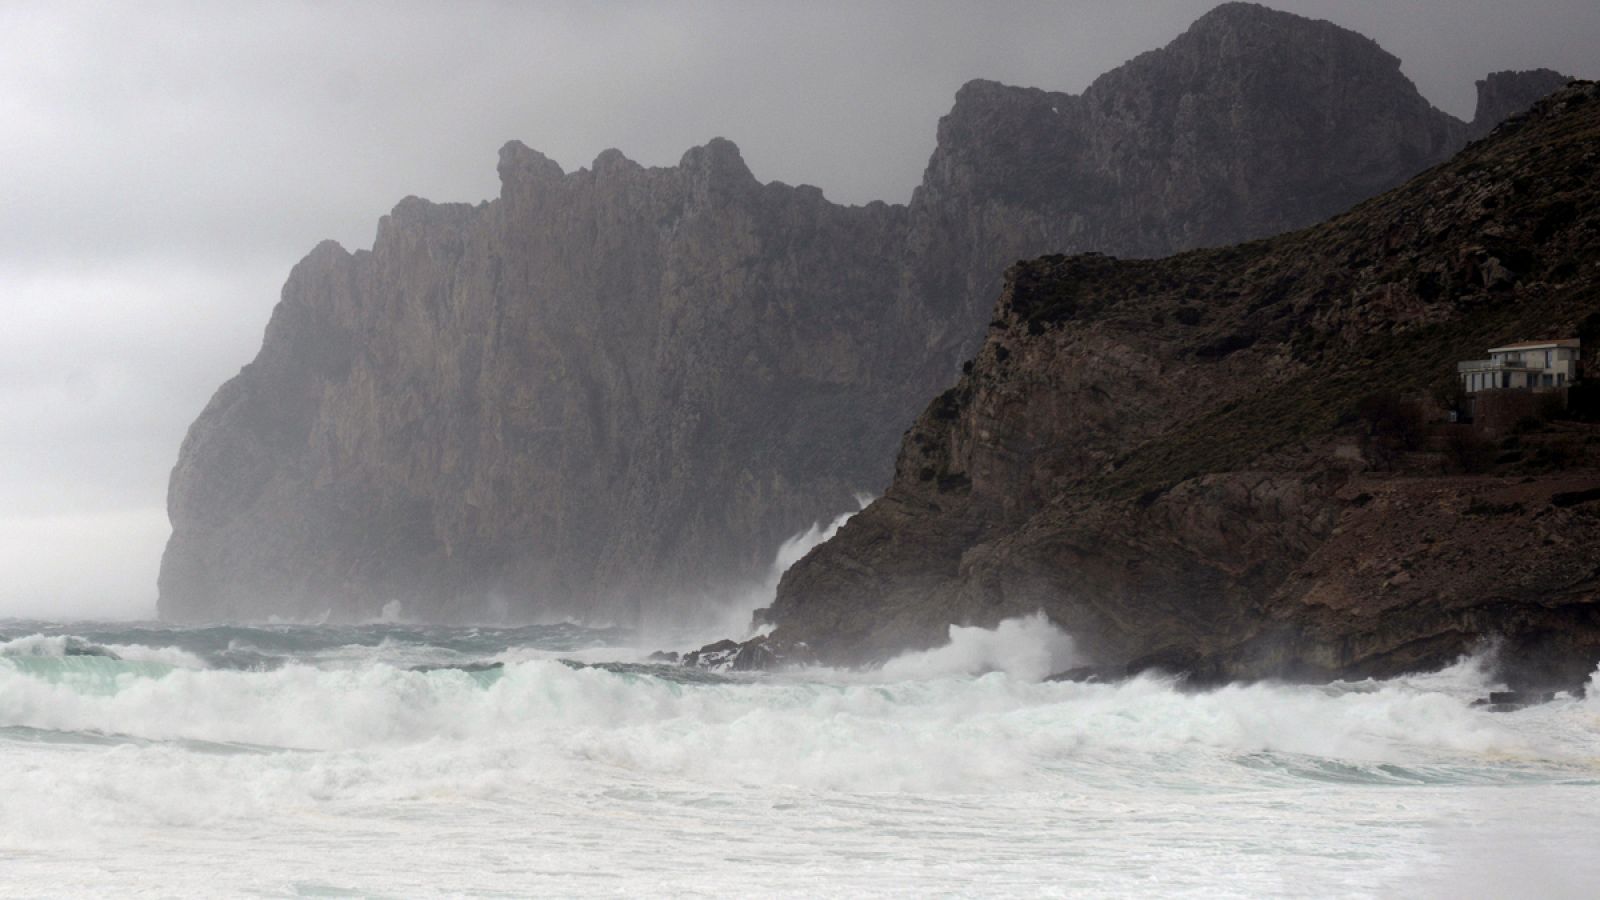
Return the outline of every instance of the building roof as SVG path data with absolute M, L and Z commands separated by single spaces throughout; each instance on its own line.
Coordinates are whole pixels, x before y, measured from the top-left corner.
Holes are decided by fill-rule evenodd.
M 1488 353 L 1493 353 L 1518 350 L 1556 348 L 1565 348 L 1580 349 L 1580 339 L 1574 338 L 1541 341 L 1528 341 L 1509 344 L 1488 349 Z

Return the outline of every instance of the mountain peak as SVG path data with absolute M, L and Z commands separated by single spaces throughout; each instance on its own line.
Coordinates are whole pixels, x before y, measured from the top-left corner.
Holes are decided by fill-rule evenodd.
M 746 164 L 737 145 L 726 138 L 714 137 L 704 145 L 692 148 L 682 156 L 678 167 L 696 183 L 712 188 L 722 188 L 756 186 L 758 182 Z
M 1256 58 L 1263 55 L 1273 58 L 1290 58 L 1312 50 L 1313 58 L 1326 63 L 1346 64 L 1359 59 L 1363 65 L 1379 65 L 1399 71 L 1400 61 L 1371 38 L 1326 20 L 1312 18 L 1252 3 L 1234 2 L 1218 6 L 1194 21 L 1185 33 L 1168 45 L 1167 51 L 1180 50 L 1189 44 L 1199 44 L 1220 59 Z M 1325 51 L 1337 49 L 1337 56 L 1329 57 Z
M 616 148 L 609 148 L 599 153 L 591 165 L 591 171 L 597 175 L 607 175 L 617 172 L 640 168 L 639 164 L 630 159 L 620 150 Z
M 516 140 L 510 140 L 499 151 L 498 172 L 503 185 L 515 181 L 525 179 L 560 179 L 565 173 L 554 160 Z
M 702 172 L 713 175 L 730 176 L 754 179 L 744 161 L 740 150 L 734 142 L 722 137 L 714 137 L 703 145 L 691 148 L 680 159 L 680 167 L 688 170 Z

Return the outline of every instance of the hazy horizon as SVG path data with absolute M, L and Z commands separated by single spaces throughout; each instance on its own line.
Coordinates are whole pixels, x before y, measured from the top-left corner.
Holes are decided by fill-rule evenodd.
M 352 249 L 370 246 L 378 219 L 406 195 L 472 203 L 497 196 L 496 150 L 518 139 L 575 171 L 612 146 L 645 165 L 674 165 L 685 150 L 720 135 L 738 144 L 757 179 L 819 185 L 834 202 L 907 201 L 934 146 L 935 127 L 959 86 L 974 77 L 1077 93 L 1103 72 L 1168 42 L 1217 3 L 1164 0 L 1139 7 L 1102 0 L 1054 4 L 898 3 L 789 6 L 728 3 L 334 6 L 308 2 L 226 10 L 189 2 L 126 6 L 18 2 L 0 9 L 0 203 L 0 286 L 10 326 L 0 335 L 0 412 L 9 424 L 0 445 L 0 557 L 9 575 L 0 591 L 0 616 L 153 616 L 156 572 L 166 535 L 165 483 L 185 430 L 218 386 L 252 358 L 290 266 L 328 237 Z M 1439 4 L 1304 0 L 1266 4 L 1361 31 L 1394 53 L 1429 101 L 1460 118 L 1472 117 L 1475 80 L 1494 70 L 1545 67 L 1594 78 L 1600 6 L 1572 0 L 1510 5 L 1471 0 L 1437 13 Z

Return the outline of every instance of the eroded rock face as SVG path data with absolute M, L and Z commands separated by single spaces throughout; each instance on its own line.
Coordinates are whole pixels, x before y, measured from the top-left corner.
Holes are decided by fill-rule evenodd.
M 1557 90 L 1570 81 L 1570 77 L 1549 69 L 1537 69 L 1526 71 L 1504 71 L 1493 73 L 1477 83 L 1478 96 L 1476 114 L 1468 130 L 1469 137 L 1476 140 L 1486 135 L 1502 122 L 1525 111 L 1535 102 Z
M 1471 459 L 1447 427 L 1395 454 L 1361 433 L 1363 401 L 1371 394 L 1444 391 L 1455 382 L 1455 362 L 1514 338 L 1584 335 L 1593 372 L 1600 243 L 1600 86 L 1583 82 L 1565 90 L 1445 165 L 1320 226 L 1266 241 L 1148 261 L 1091 256 L 1044 258 L 1012 268 L 984 344 L 968 374 L 927 408 L 902 443 L 892 488 L 785 575 L 768 619 L 777 623 L 772 643 L 805 642 L 828 663 L 861 663 L 941 641 L 949 624 L 986 625 L 1043 608 L 1106 671 L 1161 666 L 1208 677 L 1386 675 L 1447 662 L 1484 641 L 1500 640 L 1514 680 L 1579 684 L 1600 658 L 1600 490 L 1600 427 L 1576 422 L 1538 426 L 1515 452 L 1491 445 L 1481 474 L 1461 474 Z
M 256 360 L 221 388 L 190 431 L 172 476 L 169 505 L 174 531 L 162 564 L 160 612 L 166 619 L 369 618 L 394 599 L 411 618 L 471 620 L 567 615 L 630 621 L 762 577 L 780 540 L 887 482 L 896 441 L 925 399 L 948 386 L 979 341 L 1005 265 L 1042 253 L 1095 249 L 1143 257 L 1306 226 L 1441 160 L 1464 141 L 1468 127 L 1426 104 L 1389 55 L 1367 39 L 1331 25 L 1241 3 L 1209 13 L 1169 47 L 1141 56 L 1074 96 L 973 81 L 940 124 L 938 148 L 910 205 L 834 206 L 816 188 L 759 183 L 727 140 L 691 150 L 675 168 L 644 169 L 612 150 L 573 174 L 515 141 L 500 151 L 501 196 L 476 206 L 405 199 L 383 221 L 371 252 L 320 245 L 292 272 Z M 1150 379 L 1137 352 L 1114 348 L 1078 377 L 1105 380 L 1112 369 Z M 1519 97 L 1493 76 L 1494 116 Z M 1115 454 L 1113 443 L 1087 441 L 1084 454 Z
M 903 207 L 836 207 L 814 189 L 759 184 L 727 141 L 713 141 L 670 169 L 645 169 L 610 151 L 572 175 L 520 144 L 501 151 L 502 197 L 479 207 L 436 205 L 408 198 L 383 220 L 371 253 L 321 246 L 291 276 L 258 358 L 222 390 L 192 430 L 174 473 L 170 500 L 175 529 L 162 572 L 162 613 L 178 619 L 375 614 L 388 599 L 399 599 L 407 615 L 469 619 L 538 611 L 630 616 L 623 602 L 660 600 L 711 572 L 723 577 L 763 571 L 775 546 L 796 526 L 851 504 L 854 492 L 884 480 L 889 459 L 857 452 L 857 443 L 892 444 L 908 401 L 902 361 L 918 359 L 917 331 L 897 327 L 884 299 L 897 289 Z
M 1249 4 L 1227 4 L 1208 14 L 1164 49 L 1145 54 L 1099 78 L 1080 97 L 974 81 L 962 89 L 951 113 L 940 124 L 940 140 L 918 198 L 919 212 L 961 222 L 966 228 L 947 230 L 951 254 L 980 254 L 994 241 L 1026 242 L 1020 235 L 1043 232 L 1050 250 L 1068 253 L 1095 250 L 1125 256 L 1157 256 L 1192 247 L 1226 244 L 1309 225 L 1365 199 L 1446 158 L 1464 143 L 1466 125 L 1429 105 L 1400 71 L 1400 62 L 1369 39 L 1335 26 Z

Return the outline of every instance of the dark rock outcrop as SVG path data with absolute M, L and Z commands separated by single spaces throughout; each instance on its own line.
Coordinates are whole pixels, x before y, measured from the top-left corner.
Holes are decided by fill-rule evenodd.
M 1070 632 L 1100 671 L 1164 667 L 1206 678 L 1384 675 L 1442 664 L 1486 641 L 1497 641 L 1514 684 L 1579 685 L 1600 659 L 1600 427 L 1579 422 L 1532 423 L 1481 458 L 1471 431 L 1440 424 L 1402 434 L 1373 412 L 1373 397 L 1449 392 L 1457 361 L 1509 340 L 1600 333 L 1600 86 L 1578 82 L 1436 169 L 1327 223 L 1279 238 L 1152 261 L 1051 256 L 1012 268 L 984 345 L 960 382 L 931 403 L 903 440 L 891 489 L 785 575 L 768 618 L 778 624 L 771 643 L 805 642 L 826 662 L 859 663 L 942 641 L 950 624 L 986 625 L 1041 609 Z M 1588 342 L 1588 372 L 1600 371 Z
M 371 252 L 322 244 L 292 271 L 257 358 L 220 389 L 188 433 L 172 476 L 168 505 L 174 529 L 161 567 L 160 612 L 165 619 L 368 618 L 396 599 L 410 618 L 476 620 L 575 614 L 629 620 L 733 584 L 759 582 L 780 540 L 886 483 L 896 440 L 924 398 L 947 386 L 978 343 L 1004 267 L 1019 257 L 1093 249 L 1143 256 L 1261 236 L 1312 223 L 1442 160 L 1466 140 L 1468 126 L 1430 107 L 1376 43 L 1338 27 L 1247 4 L 1228 4 L 1201 18 L 1183 37 L 1104 76 L 1079 97 L 973 81 L 940 124 L 938 148 L 910 205 L 834 206 L 816 188 L 759 183 L 727 140 L 690 150 L 676 168 L 644 169 L 612 150 L 573 174 L 515 141 L 500 151 L 500 198 L 474 206 L 405 199 L 382 222 Z M 1494 76 L 1494 117 L 1516 105 L 1512 81 Z
M 803 642 L 771 642 L 764 634 L 739 642 L 729 639 L 720 640 L 683 654 L 677 661 L 681 666 L 712 671 L 750 672 L 789 669 L 816 664 L 817 658 Z
M 1533 103 L 1557 90 L 1570 81 L 1570 77 L 1549 69 L 1537 69 L 1526 71 L 1505 71 L 1493 73 L 1477 83 L 1477 103 L 1476 114 L 1468 129 L 1468 136 L 1473 139 L 1482 138 L 1502 122 L 1527 110 Z

